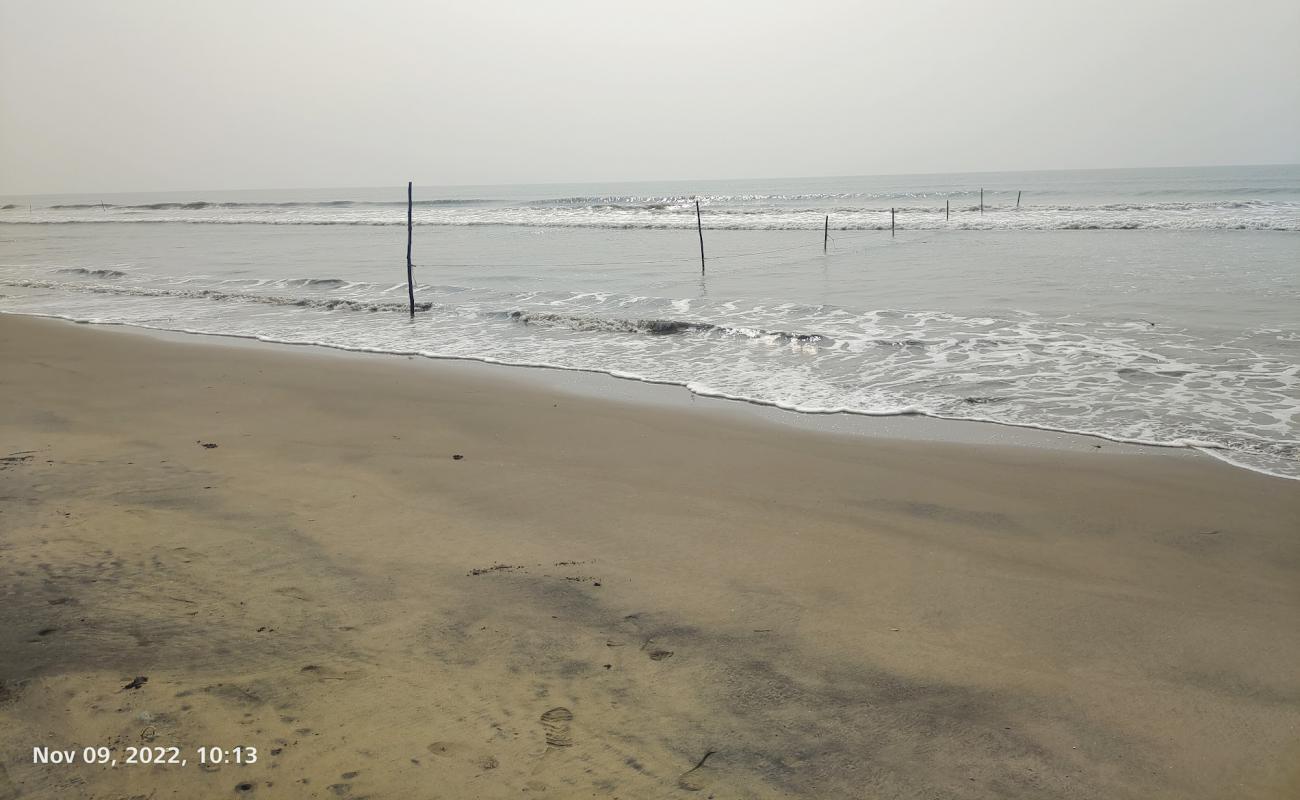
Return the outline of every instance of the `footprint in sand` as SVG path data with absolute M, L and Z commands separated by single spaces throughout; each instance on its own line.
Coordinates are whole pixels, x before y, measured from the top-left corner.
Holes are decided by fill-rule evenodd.
M 555 707 L 542 714 L 540 719 L 548 747 L 570 747 L 573 743 L 571 731 L 571 723 L 574 718 L 573 712 L 564 707 Z

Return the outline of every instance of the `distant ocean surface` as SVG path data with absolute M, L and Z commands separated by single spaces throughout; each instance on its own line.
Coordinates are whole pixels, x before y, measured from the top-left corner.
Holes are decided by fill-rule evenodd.
M 568 185 L 416 188 L 414 254 L 419 312 L 412 322 L 405 311 L 406 188 L 0 197 L 0 311 L 364 350 L 595 371 L 801 411 L 924 415 L 1091 434 L 1119 441 L 1197 448 L 1244 468 L 1300 479 L 1300 166 L 1284 166 Z M 701 276 L 694 200 L 700 200 L 707 261 Z M 823 225 L 829 216 L 830 240 L 823 254 Z

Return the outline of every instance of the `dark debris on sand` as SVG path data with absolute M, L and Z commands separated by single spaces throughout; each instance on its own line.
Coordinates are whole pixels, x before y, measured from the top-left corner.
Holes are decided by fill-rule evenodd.
M 476 576 L 495 572 L 519 570 L 524 568 L 522 566 L 503 564 L 496 564 L 485 568 L 474 568 L 467 575 Z

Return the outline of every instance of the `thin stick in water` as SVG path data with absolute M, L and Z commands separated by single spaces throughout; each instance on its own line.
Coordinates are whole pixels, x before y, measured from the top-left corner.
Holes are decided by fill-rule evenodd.
M 891 207 L 891 237 L 895 235 L 895 209 Z
M 980 196 L 979 211 L 982 215 L 984 212 L 984 190 L 982 187 L 980 191 Z
M 702 234 L 702 225 L 698 198 L 695 203 L 697 214 L 697 230 L 699 237 L 701 265 L 701 274 L 705 274 L 705 265 L 704 242 Z
M 950 200 L 946 199 L 945 202 L 945 219 L 947 222 L 950 218 Z
M 413 182 L 408 181 L 408 235 L 406 255 L 409 307 L 410 318 L 414 319 L 415 309 L 413 282 L 412 245 L 413 227 Z
M 1016 208 L 1020 208 L 1020 204 L 1021 196 L 1022 192 L 1018 190 L 1016 204 Z
M 826 253 L 828 248 L 829 230 L 829 218 L 828 214 L 825 218 L 824 229 L 824 239 L 823 250 L 824 254 Z

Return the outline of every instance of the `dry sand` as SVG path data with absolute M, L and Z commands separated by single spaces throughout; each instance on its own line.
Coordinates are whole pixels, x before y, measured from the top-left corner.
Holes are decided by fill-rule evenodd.
M 0 316 L 0 797 L 631 798 L 1264 798 L 1300 796 L 1300 486 L 1200 459 L 879 440 L 815 434 L 710 411 L 666 410 L 576 396 L 400 358 L 324 356 L 281 348 L 160 341 L 138 333 Z M 187 766 L 33 766 L 32 747 L 181 746 Z M 257 764 L 202 769 L 193 747 L 254 745 Z

